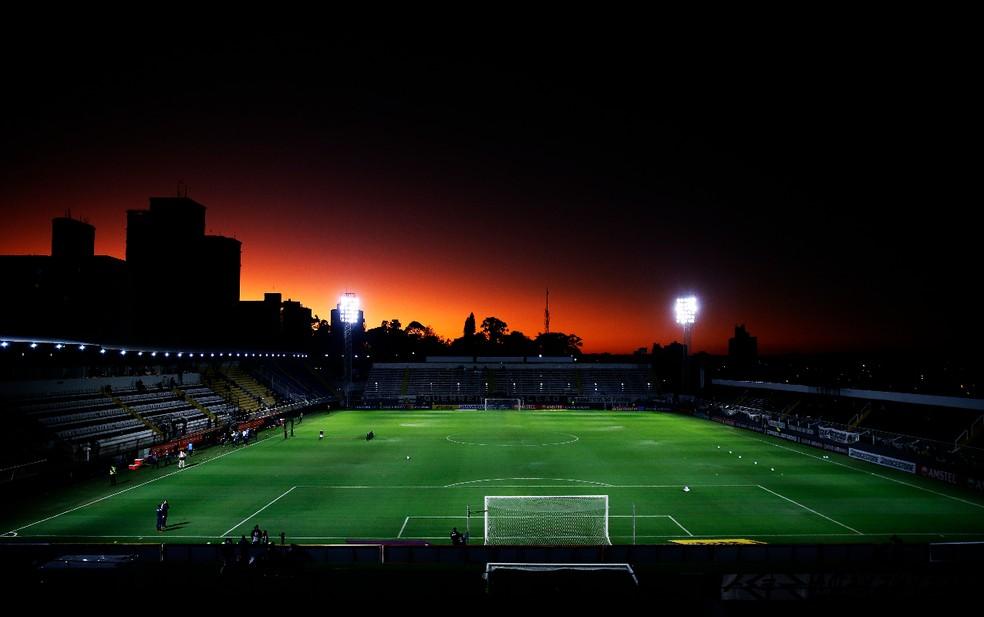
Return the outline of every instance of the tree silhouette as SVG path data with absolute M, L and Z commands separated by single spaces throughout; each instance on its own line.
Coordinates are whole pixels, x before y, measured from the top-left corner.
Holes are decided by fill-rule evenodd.
M 484 319 L 482 323 L 482 330 L 492 347 L 500 346 L 508 329 L 507 323 L 493 316 L 489 316 Z

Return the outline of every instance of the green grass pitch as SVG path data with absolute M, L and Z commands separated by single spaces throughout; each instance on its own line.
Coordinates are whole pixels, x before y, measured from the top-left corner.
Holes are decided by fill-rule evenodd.
M 287 441 L 279 429 L 266 431 L 249 447 L 216 447 L 197 453 L 185 471 L 172 467 L 125 472 L 115 488 L 104 478 L 4 505 L 0 517 L 4 541 L 211 542 L 248 533 L 256 523 L 275 537 L 283 530 L 291 543 L 327 544 L 356 540 L 423 540 L 446 544 L 451 526 L 464 530 L 467 505 L 480 510 L 486 495 L 609 495 L 609 533 L 613 543 L 631 543 L 634 506 L 637 543 L 662 543 L 681 540 L 746 539 L 775 543 L 885 542 L 894 534 L 905 541 L 980 540 L 984 535 L 984 497 L 902 473 L 812 449 L 700 419 L 668 414 L 565 411 L 349 411 L 306 415 Z M 155 506 L 166 497 L 171 505 L 168 531 L 155 532 Z M 471 519 L 472 544 L 482 543 L 482 515 Z M 377 439 L 367 442 L 363 436 L 372 429 Z

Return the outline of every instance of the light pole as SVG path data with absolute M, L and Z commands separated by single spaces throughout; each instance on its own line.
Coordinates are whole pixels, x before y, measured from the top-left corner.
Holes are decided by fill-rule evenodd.
M 353 356 L 351 331 L 352 325 L 358 322 L 359 306 L 359 298 L 355 293 L 347 292 L 340 297 L 338 306 L 340 319 L 343 325 L 344 343 L 345 400 L 346 407 L 350 407 L 350 395 L 352 383 L 352 360 Z
M 682 375 L 681 392 L 687 390 L 688 368 L 688 360 L 692 345 L 692 332 L 698 310 L 698 302 L 695 296 L 676 298 L 675 311 L 676 323 L 682 326 L 683 330 L 684 346 L 682 364 Z

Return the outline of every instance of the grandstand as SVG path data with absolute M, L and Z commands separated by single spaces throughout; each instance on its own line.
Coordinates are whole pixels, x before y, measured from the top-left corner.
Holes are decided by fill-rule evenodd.
M 9 400 L 9 408 L 23 421 L 43 427 L 52 437 L 69 445 L 79 460 L 107 456 L 148 446 L 179 434 L 191 434 L 227 422 L 237 410 L 210 389 L 198 383 L 198 374 L 183 374 L 186 385 L 176 386 L 163 379 L 153 388 L 146 387 L 141 380 L 135 380 L 130 388 L 115 389 L 104 380 L 94 379 L 87 387 L 96 390 L 73 393 L 43 394 L 44 384 L 36 384 L 36 393 Z
M 628 364 L 579 364 L 568 358 L 433 358 L 427 362 L 405 363 L 376 363 L 368 375 L 363 396 L 365 403 L 377 405 L 475 404 L 486 398 L 517 398 L 529 403 L 601 406 L 623 403 L 639 403 L 653 399 L 658 394 L 648 365 Z
M 862 390 L 833 390 L 794 385 L 718 380 L 703 407 L 710 417 L 735 426 L 778 435 L 785 431 L 784 439 L 845 453 L 851 452 L 843 446 L 853 446 L 869 454 L 889 457 L 914 472 L 929 476 L 929 470 L 945 470 L 973 479 L 984 462 L 984 452 L 975 446 L 984 412 L 984 402 L 974 399 Z

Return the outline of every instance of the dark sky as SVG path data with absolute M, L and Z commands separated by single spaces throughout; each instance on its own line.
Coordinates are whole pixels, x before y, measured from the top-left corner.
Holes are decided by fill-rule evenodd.
M 25 30 L 1 43 L 4 86 L 0 164 L 1 253 L 47 253 L 51 218 L 70 211 L 97 225 L 97 253 L 125 255 L 125 209 L 145 207 L 148 196 L 174 194 L 179 181 L 208 208 L 208 228 L 243 240 L 243 298 L 277 290 L 325 314 L 346 288 L 362 294 L 370 326 L 384 319 L 420 320 L 447 336 L 459 336 L 466 315 L 495 315 L 531 336 L 542 329 L 543 288 L 551 286 L 552 329 L 578 333 L 587 351 L 622 352 L 679 337 L 670 310 L 675 295 L 694 291 L 704 307 L 694 334 L 695 348 L 721 352 L 735 323 L 746 323 L 765 352 L 865 349 L 958 348 L 980 346 L 978 193 L 968 188 L 976 168 L 977 125 L 969 43 L 927 24 L 849 24 L 752 28 L 671 23 L 632 25 L 627 22 L 568 29 L 514 28 L 353 32 L 338 25 L 315 31 L 186 27 Z

